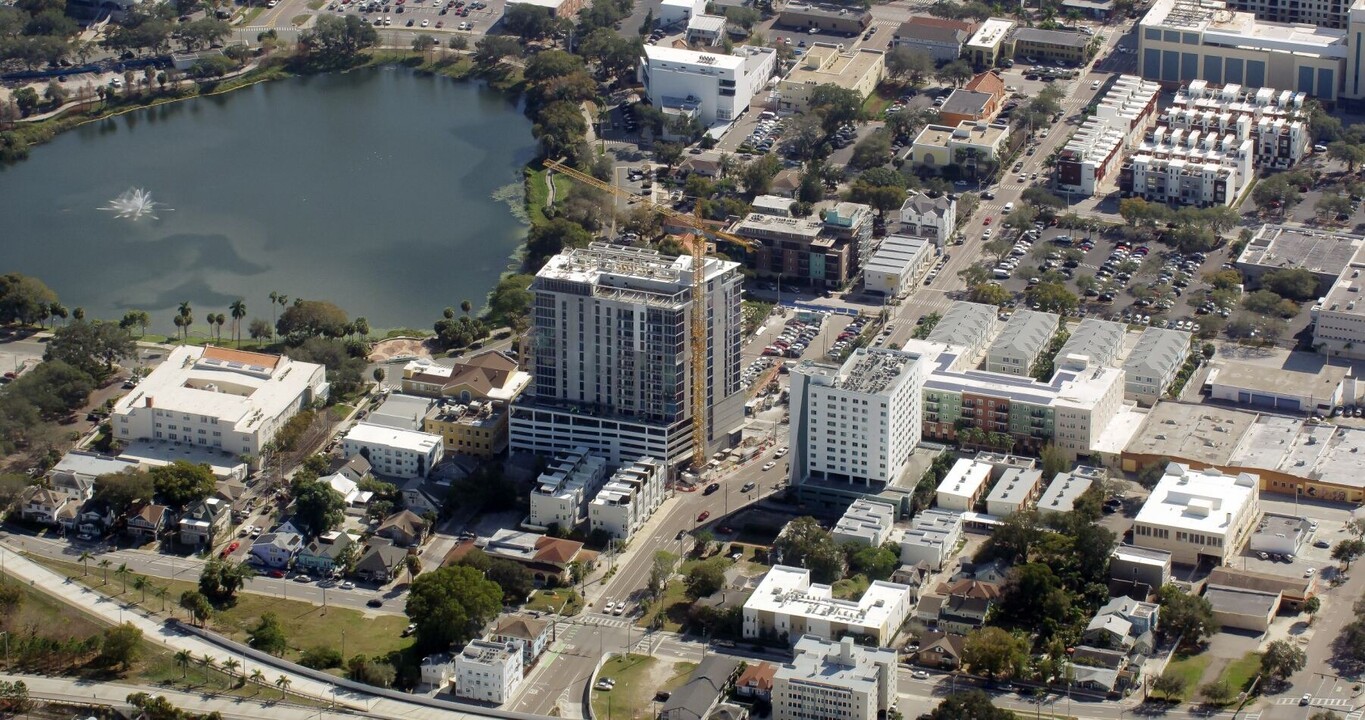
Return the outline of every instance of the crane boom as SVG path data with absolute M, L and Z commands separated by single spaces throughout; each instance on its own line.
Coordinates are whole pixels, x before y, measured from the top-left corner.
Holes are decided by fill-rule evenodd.
M 546 168 L 617 197 L 644 204 L 655 212 L 699 232 L 685 236 L 683 241 L 692 257 L 692 304 L 689 321 L 690 346 L 688 352 L 691 377 L 690 408 L 692 418 L 693 470 L 700 476 L 706 463 L 706 434 L 708 409 L 707 342 L 708 335 L 705 296 L 705 282 L 706 234 L 748 248 L 754 247 L 754 242 L 709 227 L 699 218 L 656 203 L 652 199 L 626 191 L 566 165 L 560 161 L 547 159 L 543 162 Z

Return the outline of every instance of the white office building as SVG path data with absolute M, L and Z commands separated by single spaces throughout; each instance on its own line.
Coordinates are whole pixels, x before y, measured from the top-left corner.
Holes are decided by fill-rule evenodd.
M 641 458 L 631 465 L 617 470 L 589 505 L 589 516 L 592 530 L 602 530 L 619 539 L 628 540 L 652 515 L 664 500 L 668 466 L 655 458 Z
M 912 292 L 934 263 L 938 256 L 937 246 L 933 239 L 911 237 L 899 235 L 891 235 L 884 238 L 876 252 L 864 263 L 863 270 L 866 290 L 888 297 L 902 297 Z
M 875 580 L 859 600 L 841 600 L 833 597 L 831 586 L 811 582 L 810 570 L 775 564 L 768 572 L 744 605 L 743 638 L 784 639 L 791 643 L 808 634 L 830 641 L 851 633 L 870 637 L 877 646 L 888 646 L 907 617 L 913 604 L 911 588 L 905 585 Z
M 433 467 L 442 459 L 444 451 L 440 436 L 418 431 L 408 430 L 361 422 L 354 426 L 344 437 L 342 444 L 345 456 L 360 455 L 368 460 L 374 473 L 390 478 L 407 479 L 426 477 Z
M 459 698 L 500 705 L 510 700 L 523 677 L 523 654 L 520 644 L 515 642 L 494 642 L 483 640 L 473 640 L 468 643 L 455 659 L 455 695 Z
M 530 508 L 527 525 L 542 529 L 555 525 L 566 532 L 587 520 L 587 504 L 602 488 L 606 475 L 606 463 L 604 459 L 591 453 L 583 446 L 555 455 L 538 478 L 530 494 Z
M 1293 0 L 1289 2 L 1282 0 L 1229 0 L 1229 7 L 1254 14 L 1259 20 L 1285 24 L 1305 24 L 1329 28 L 1344 29 L 1347 25 L 1349 8 L 1353 5 L 1350 0 Z
M 896 702 L 898 668 L 896 651 L 891 648 L 869 648 L 858 646 L 850 636 L 834 642 L 808 636 L 797 641 L 793 661 L 778 667 L 773 677 L 771 695 L 773 720 L 876 720 L 889 715 Z
M 1358 250 L 1339 271 L 1339 275 L 1326 295 L 1314 307 L 1316 311 L 1316 322 L 1314 328 L 1314 343 L 1327 357 L 1365 358 L 1365 301 L 1361 296 L 1365 281 L 1362 271 L 1365 267 L 1365 250 Z M 1348 242 L 1343 237 L 1341 244 Z
M 952 557 L 963 537 L 964 521 L 962 513 L 936 508 L 931 508 L 923 511 L 912 520 L 911 526 L 900 538 L 900 556 L 902 565 L 914 565 L 922 562 L 935 571 L 941 570 Z
M 791 483 L 798 484 L 813 479 L 872 487 L 874 483 L 887 484 L 899 478 L 920 438 L 921 409 L 924 368 L 918 355 L 891 350 L 858 349 L 839 367 L 806 362 L 791 371 L 790 411 Z
M 865 499 L 858 499 L 853 502 L 841 517 L 832 530 L 832 535 L 835 541 L 841 544 L 850 542 L 872 547 L 879 547 L 887 541 L 892 530 L 895 518 L 895 509 L 890 505 Z
M 665 257 L 652 250 L 594 244 L 587 248 L 568 250 L 550 259 L 537 275 L 531 289 L 535 301 L 531 336 L 534 380 L 511 410 L 510 443 L 514 450 L 550 455 L 582 446 L 617 467 L 640 457 L 655 457 L 671 465 L 691 459 L 691 408 L 690 325 L 693 297 L 691 256 Z M 740 375 L 742 277 L 737 263 L 709 257 L 704 262 L 704 304 L 709 323 L 705 348 L 708 398 L 704 432 L 709 452 L 728 447 L 743 418 L 745 400 Z
M 1169 552 L 1174 562 L 1188 564 L 1209 560 L 1220 565 L 1231 561 L 1254 529 L 1259 515 L 1259 477 L 1254 474 L 1225 475 L 1214 469 L 1199 471 L 1178 463 L 1170 463 L 1135 519 L 1133 526 L 1133 545 Z
M 1189 332 L 1167 329 L 1149 328 L 1144 331 L 1124 364 L 1124 391 L 1127 398 L 1147 407 L 1153 405 L 1171 385 L 1190 352 L 1191 336 Z
M 645 45 L 639 68 L 639 77 L 652 103 L 668 114 L 678 114 L 699 120 L 705 127 L 732 122 L 748 109 L 752 100 L 764 87 L 776 70 L 776 50 L 753 46 L 736 46 L 734 55 L 689 50 L 660 45 Z
M 259 457 L 285 423 L 302 409 L 327 398 L 329 388 L 323 365 L 294 361 L 287 357 L 209 346 L 179 346 L 170 351 L 166 359 L 131 391 L 116 402 L 110 417 L 115 438 L 126 444 L 138 440 L 164 442 L 222 452 L 234 458 L 244 455 Z
M 1336 102 L 1345 77 L 1343 99 L 1359 98 L 1363 89 L 1354 82 L 1359 63 L 1348 41 L 1348 32 L 1338 29 L 1262 21 L 1251 13 L 1232 10 L 1219 0 L 1155 0 L 1138 25 L 1138 61 L 1142 77 L 1172 85 L 1203 79 L 1217 86 L 1226 83 L 1304 92 L 1326 103 Z M 1353 39 L 1355 18 L 1352 14 L 1349 38 Z
M 1060 317 L 1052 313 L 1034 311 L 1020 308 L 1014 312 L 988 349 L 985 369 L 990 372 L 996 372 L 1014 375 L 1029 375 L 1035 362 L 1050 343 L 1058 328 Z

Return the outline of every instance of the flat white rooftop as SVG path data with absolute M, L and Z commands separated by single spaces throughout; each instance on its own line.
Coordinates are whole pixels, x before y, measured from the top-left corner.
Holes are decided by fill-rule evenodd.
M 970 498 L 976 495 L 980 489 L 989 479 L 992 468 L 991 464 L 964 458 L 958 460 L 944 477 L 937 489 L 938 496 L 947 495 L 955 497 Z
M 745 57 L 715 53 L 703 52 L 658 45 L 644 45 L 644 51 L 647 59 L 652 62 L 663 62 L 731 70 L 738 70 L 744 66 Z M 683 3 L 690 8 L 692 3 Z
M 882 581 L 873 581 L 861 598 L 855 601 L 834 599 L 831 586 L 811 582 L 810 570 L 777 564 L 768 572 L 745 604 L 746 610 L 752 610 L 815 618 L 825 621 L 862 625 L 868 627 L 882 627 L 892 616 L 892 611 L 907 602 L 911 591 L 908 586 Z
M 1135 523 L 1205 534 L 1222 535 L 1229 531 L 1229 518 L 1239 516 L 1244 507 L 1253 502 L 1258 493 L 1259 478 L 1254 474 L 1244 473 L 1234 476 L 1222 474 L 1215 470 L 1200 471 L 1172 462 L 1135 519 Z
M 422 453 L 427 453 L 442 442 L 440 436 L 422 432 L 377 425 L 361 422 L 345 435 L 345 442 L 353 442 L 366 445 L 388 447 Z

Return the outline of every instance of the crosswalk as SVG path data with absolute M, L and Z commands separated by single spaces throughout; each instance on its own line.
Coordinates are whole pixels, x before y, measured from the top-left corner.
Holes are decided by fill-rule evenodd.
M 633 621 L 629 618 L 612 616 L 606 616 L 595 614 L 588 614 L 581 617 L 581 620 L 574 624 L 591 625 L 596 626 L 622 628 L 633 625 Z
M 1353 704 L 1353 698 L 1322 697 L 1324 698 L 1313 697 L 1308 705 L 1315 707 L 1338 707 L 1349 706 Z M 1276 705 L 1297 705 L 1301 704 L 1301 699 L 1292 697 L 1281 697 L 1276 700 Z M 1365 711 L 1355 711 L 1347 716 L 1347 720 L 1360 720 L 1361 715 L 1365 713 Z

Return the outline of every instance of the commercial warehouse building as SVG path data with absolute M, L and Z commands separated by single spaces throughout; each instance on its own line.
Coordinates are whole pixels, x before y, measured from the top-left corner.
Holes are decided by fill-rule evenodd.
M 1133 545 L 1170 552 L 1174 562 L 1190 565 L 1209 559 L 1219 566 L 1235 557 L 1251 533 L 1260 515 L 1259 496 L 1259 478 L 1253 474 L 1225 475 L 1216 470 L 1194 470 L 1185 464 L 1170 463 L 1135 519 L 1133 527 Z

